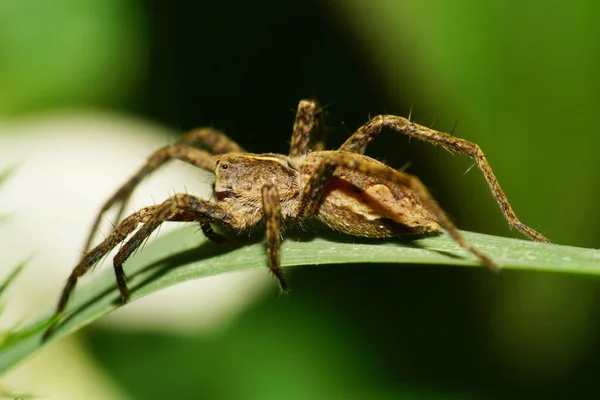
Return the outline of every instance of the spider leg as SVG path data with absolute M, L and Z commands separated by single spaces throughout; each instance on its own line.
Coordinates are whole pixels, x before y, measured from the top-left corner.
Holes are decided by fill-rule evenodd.
M 148 238 L 162 223 L 169 221 L 198 221 L 202 223 L 216 223 L 223 226 L 230 226 L 233 221 L 233 217 L 216 204 L 188 194 L 177 194 L 162 202 L 156 209 L 149 220 L 142 225 L 123 245 L 116 254 L 113 260 L 113 264 L 118 285 L 123 301 L 126 302 L 129 297 L 129 292 L 125 280 L 125 275 L 123 269 L 123 264 Z
M 192 130 L 185 134 L 177 144 L 166 146 L 151 155 L 144 166 L 108 199 L 102 207 L 93 225 L 85 246 L 86 251 L 91 248 L 91 244 L 104 213 L 116 204 L 120 203 L 115 220 L 117 222 L 121 219 L 127 202 L 133 191 L 140 181 L 170 160 L 177 159 L 201 168 L 212 171 L 214 167 L 213 155 L 196 147 L 203 147 L 215 154 L 220 154 L 232 152 L 245 152 L 244 149 L 220 131 L 206 127 Z
M 381 115 L 374 118 L 358 129 L 338 150 L 363 154 L 370 141 L 378 135 L 384 127 L 390 128 L 404 134 L 442 147 L 450 151 L 465 155 L 473 159 L 482 173 L 508 224 L 535 241 L 548 242 L 547 238 L 533 229 L 520 222 L 500 186 L 484 154 L 478 145 L 473 143 L 414 123 L 405 118 L 391 115 Z
M 214 156 L 207 152 L 188 145 L 169 145 L 157 151 L 149 157 L 145 165 L 141 168 L 112 195 L 103 205 L 94 222 L 84 248 L 87 252 L 91 247 L 92 241 L 104 214 L 106 212 L 116 204 L 120 204 L 115 221 L 118 222 L 123 214 L 127 201 L 135 188 L 143 179 L 169 161 L 175 159 L 180 160 L 200 168 L 213 171 L 215 166 Z
M 153 206 L 141 209 L 128 217 L 119 224 L 111 234 L 106 237 L 104 241 L 86 254 L 72 271 L 64 287 L 58 304 L 55 313 L 55 317 L 59 316 L 64 310 L 67 304 L 71 294 L 75 287 L 79 278 L 92 268 L 96 264 L 117 245 L 127 238 L 137 227 L 141 223 L 147 222 L 157 208 L 157 206 Z M 51 325 L 44 334 L 43 340 L 47 339 L 53 331 L 55 326 Z
M 299 220 L 315 216 L 321 203 L 322 196 L 330 181 L 337 167 L 343 167 L 355 170 L 410 189 L 419 197 L 425 207 L 432 211 L 439 223 L 461 247 L 473 254 L 492 270 L 496 272 L 499 268 L 496 263 L 473 247 L 472 248 L 433 198 L 425 187 L 417 177 L 376 164 L 361 162 L 362 156 L 354 153 L 346 152 L 333 152 L 328 154 L 314 172 L 302 193 L 299 207 L 302 211 L 298 216 Z
M 159 205 L 144 208 L 124 219 L 104 241 L 85 255 L 78 265 L 74 268 L 65 285 L 54 315 L 54 321 L 63 313 L 79 278 L 88 271 L 121 242 L 125 241 L 129 235 L 137 229 L 130 239 L 125 242 L 116 255 L 113 262 L 116 279 L 121 296 L 124 302 L 129 298 L 129 292 L 126 283 L 126 278 L 123 268 L 123 263 L 151 234 L 162 223 L 168 221 L 186 222 L 195 221 L 216 223 L 225 226 L 231 225 L 233 218 L 214 203 L 186 194 L 177 194 Z M 44 332 L 42 340 L 46 340 L 55 329 L 56 321 Z M 144 224 L 138 229 L 139 224 Z
M 270 269 L 272 273 L 278 281 L 282 292 L 287 292 L 288 288 L 285 276 L 280 264 L 280 257 L 281 235 L 280 231 L 281 221 L 281 208 L 279 196 L 275 185 L 266 185 L 261 188 L 266 225 L 266 235 L 268 263 Z
M 182 136 L 182 137 L 178 144 L 183 144 L 198 147 L 203 147 L 215 154 L 221 154 L 233 152 L 245 152 L 245 150 L 235 142 L 229 138 L 223 133 L 214 129 L 205 127 L 192 130 Z
M 320 118 L 322 114 L 320 111 L 316 102 L 312 100 L 301 100 L 298 106 L 295 122 L 293 127 L 293 131 L 289 155 L 293 157 L 304 155 L 310 151 L 324 150 L 324 137 L 322 132 L 322 122 Z M 316 133 L 319 137 L 312 137 Z

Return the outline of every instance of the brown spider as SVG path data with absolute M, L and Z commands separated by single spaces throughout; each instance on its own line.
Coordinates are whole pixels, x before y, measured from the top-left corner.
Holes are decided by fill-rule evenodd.
M 269 268 L 278 281 L 282 291 L 287 291 L 287 284 L 280 263 L 280 228 L 283 221 L 299 222 L 313 218 L 319 219 L 332 228 L 346 234 L 363 237 L 378 238 L 421 235 L 445 229 L 459 245 L 477 257 L 492 270 L 499 269 L 493 261 L 469 245 L 417 177 L 396 170 L 363 154 L 368 144 L 385 127 L 473 158 L 483 174 L 508 223 L 533 240 L 547 242 L 545 237 L 519 221 L 499 185 L 483 153 L 477 145 L 414 123 L 403 117 L 388 115 L 377 116 L 361 127 L 336 151 L 323 151 L 324 143 L 313 134 L 319 131 L 318 109 L 315 102 L 303 99 L 298 106 L 289 155 L 248 153 L 222 133 L 210 128 L 197 129 L 185 135 L 179 143 L 167 146 L 154 153 L 140 170 L 132 177 L 105 203 L 96 219 L 86 245 L 87 251 L 104 213 L 114 205 L 119 203 L 118 221 L 132 192 L 141 180 L 171 159 L 177 159 L 216 173 L 215 189 L 216 201 L 212 202 L 187 194 L 176 194 L 160 204 L 144 208 L 125 218 L 103 242 L 85 254 L 68 278 L 56 310 L 54 321 L 62 314 L 78 279 L 116 246 L 124 241 L 113 260 L 117 284 L 124 303 L 130 297 L 122 265 L 163 222 L 198 222 L 207 239 L 224 243 L 225 238 L 212 230 L 211 224 L 237 231 L 244 231 L 263 223 L 266 227 L 266 242 Z M 45 340 L 54 330 L 53 325 L 44 334 Z

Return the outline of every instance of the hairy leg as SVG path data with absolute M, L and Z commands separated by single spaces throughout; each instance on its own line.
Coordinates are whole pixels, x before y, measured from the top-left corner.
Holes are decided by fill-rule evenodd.
M 246 152 L 243 148 L 220 131 L 210 128 L 205 127 L 192 130 L 182 136 L 178 144 L 183 144 L 198 147 L 203 147 L 212 153 L 217 154 L 223 154 L 233 152 Z
M 160 205 L 144 208 L 131 215 L 121 222 L 116 228 L 102 243 L 86 254 L 72 272 L 66 283 L 55 312 L 55 319 L 63 313 L 79 278 L 87 272 L 120 243 L 126 240 L 129 235 L 137 229 L 139 225 L 143 224 L 120 249 L 113 260 L 115 274 L 119 290 L 123 301 L 127 301 L 129 293 L 123 268 L 123 263 L 150 235 L 161 223 L 169 221 L 184 222 L 197 221 L 203 223 L 216 223 L 227 227 L 233 221 L 232 217 L 215 204 L 187 194 L 179 194 L 168 199 Z M 53 333 L 56 322 L 44 332 L 43 341 Z
M 272 185 L 266 185 L 262 187 L 262 196 L 266 225 L 267 254 L 268 258 L 268 264 L 271 271 L 278 281 L 282 292 L 287 292 L 288 288 L 284 273 L 280 264 L 280 257 L 281 235 L 280 231 L 281 221 L 281 208 L 279 196 L 276 187 Z
M 289 155 L 293 157 L 303 155 L 311 151 L 324 150 L 324 139 L 322 131 L 321 113 L 316 102 L 311 100 L 301 100 L 298 106 L 293 131 Z
M 224 226 L 230 226 L 233 221 L 233 217 L 216 204 L 188 194 L 178 194 L 171 197 L 156 207 L 153 213 L 143 225 L 124 243 L 115 256 L 113 260 L 113 264 L 117 281 L 122 298 L 125 303 L 129 297 L 129 292 L 125 282 L 125 276 L 123 270 L 123 264 L 149 237 L 162 223 L 169 221 L 197 221 L 203 223 L 215 223 Z
M 370 141 L 378 135 L 384 127 L 390 128 L 407 135 L 442 147 L 449 151 L 465 155 L 473 159 L 483 174 L 493 195 L 509 225 L 535 241 L 548 242 L 548 239 L 541 234 L 519 221 L 508 200 L 501 188 L 484 154 L 478 145 L 456 137 L 413 123 L 406 118 L 390 115 L 380 115 L 372 119 L 360 128 L 341 146 L 339 150 L 349 152 L 364 154 L 366 148 Z
M 94 222 L 85 245 L 85 252 L 91 248 L 92 241 L 104 214 L 116 204 L 119 204 L 119 208 L 115 220 L 117 224 L 122 216 L 127 202 L 136 187 L 143 179 L 166 163 L 171 160 L 177 159 L 206 170 L 213 171 L 215 167 L 215 163 L 214 156 L 207 152 L 188 145 L 169 145 L 157 151 L 149 157 L 145 165 L 141 168 L 112 195 L 103 205 Z
M 460 246 L 474 255 L 495 272 L 499 269 L 495 262 L 468 244 L 466 240 L 460 233 L 418 178 L 408 174 L 394 170 L 388 167 L 372 163 L 365 163 L 361 155 L 348 152 L 334 152 L 327 155 L 312 175 L 301 196 L 300 205 L 301 212 L 298 216 L 299 219 L 304 219 L 315 215 L 321 202 L 321 198 L 331 179 L 337 167 L 344 167 L 355 170 L 410 189 L 420 198 L 424 206 L 431 210 L 440 224 Z
M 128 217 L 120 223 L 112 233 L 101 243 L 83 257 L 71 273 L 64 287 L 58 304 L 55 313 L 55 318 L 63 313 L 71 294 L 75 287 L 79 278 L 92 268 L 107 254 L 137 228 L 139 224 L 147 222 L 157 208 L 156 206 L 141 209 Z M 43 340 L 47 339 L 51 334 L 55 327 L 55 323 L 44 333 Z

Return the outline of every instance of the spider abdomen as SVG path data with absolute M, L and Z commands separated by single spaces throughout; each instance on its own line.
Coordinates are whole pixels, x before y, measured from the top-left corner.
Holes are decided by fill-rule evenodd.
M 332 228 L 341 232 L 356 236 L 379 238 L 416 235 L 420 235 L 438 231 L 440 227 L 434 214 L 424 206 L 416 194 L 408 188 L 399 186 L 391 182 L 382 180 L 351 169 L 340 167 L 336 171 L 330 183 L 324 192 L 322 203 L 319 209 L 318 217 Z M 364 156 L 365 162 L 381 164 L 379 162 Z

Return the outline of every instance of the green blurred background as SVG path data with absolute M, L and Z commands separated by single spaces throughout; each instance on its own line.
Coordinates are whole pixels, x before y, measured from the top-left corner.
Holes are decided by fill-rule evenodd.
M 519 217 L 556 243 L 600 248 L 600 169 L 597 162 L 600 92 L 599 3 L 589 0 L 572 1 L 378 0 L 215 1 L 69 0 L 39 1 L 0 0 L 0 119 L 26 119 L 49 110 L 95 108 L 114 110 L 181 130 L 209 124 L 222 129 L 251 152 L 287 152 L 295 106 L 301 98 L 318 98 L 326 107 L 329 146 L 334 148 L 371 116 L 382 113 L 409 115 L 418 122 L 449 133 L 459 120 L 455 135 L 480 144 Z M 276 288 L 224 330 L 193 336 L 117 332 L 91 327 L 81 334 L 84 344 L 114 384 L 134 399 L 336 399 L 572 397 L 596 390 L 600 371 L 598 281 L 569 275 L 504 271 L 499 277 L 479 269 L 426 266 L 346 265 L 320 268 L 296 268 L 292 273 L 293 295 L 277 299 Z M 472 161 L 387 132 L 367 152 L 398 167 L 410 162 L 409 172 L 419 175 L 461 229 L 517 237 L 506 225 L 478 170 L 464 174 Z

